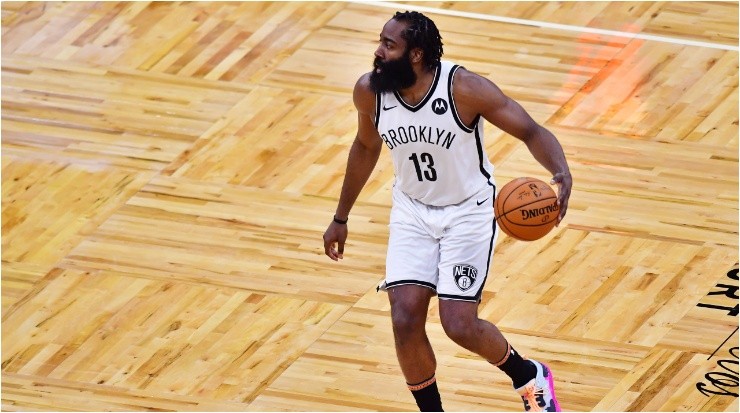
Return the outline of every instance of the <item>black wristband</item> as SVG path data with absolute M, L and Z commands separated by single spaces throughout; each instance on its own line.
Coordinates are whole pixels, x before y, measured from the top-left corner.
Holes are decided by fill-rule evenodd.
M 334 222 L 342 225 L 346 225 L 348 221 L 348 219 L 342 220 L 338 219 L 335 215 L 333 218 L 333 220 Z

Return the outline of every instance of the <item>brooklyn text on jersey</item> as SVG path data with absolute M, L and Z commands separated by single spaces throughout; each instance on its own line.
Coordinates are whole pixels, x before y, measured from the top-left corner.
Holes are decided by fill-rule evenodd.
M 400 126 L 394 129 L 388 129 L 385 133 L 381 133 L 381 137 L 391 150 L 400 145 L 411 143 L 420 142 L 442 146 L 449 150 L 456 136 L 453 132 L 431 126 L 413 125 L 407 126 Z

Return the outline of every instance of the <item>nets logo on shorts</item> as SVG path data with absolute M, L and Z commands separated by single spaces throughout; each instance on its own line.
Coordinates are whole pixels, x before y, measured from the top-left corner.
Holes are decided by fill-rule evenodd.
M 475 281 L 477 276 L 477 269 L 469 264 L 458 264 L 453 267 L 453 273 L 456 284 L 461 291 L 465 291 L 471 288 Z

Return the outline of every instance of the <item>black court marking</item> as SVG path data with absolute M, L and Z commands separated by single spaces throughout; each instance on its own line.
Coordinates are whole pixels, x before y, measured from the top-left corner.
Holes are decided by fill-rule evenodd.
M 738 331 L 738 327 L 736 327 L 734 331 L 720 344 L 708 358 L 707 360 L 710 360 L 734 334 Z

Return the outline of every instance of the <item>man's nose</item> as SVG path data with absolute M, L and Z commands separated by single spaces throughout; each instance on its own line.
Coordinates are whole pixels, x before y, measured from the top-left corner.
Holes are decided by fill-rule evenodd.
M 378 46 L 378 49 L 377 47 L 374 53 L 374 56 L 379 59 L 383 59 L 384 56 L 383 55 L 381 50 L 381 46 Z

